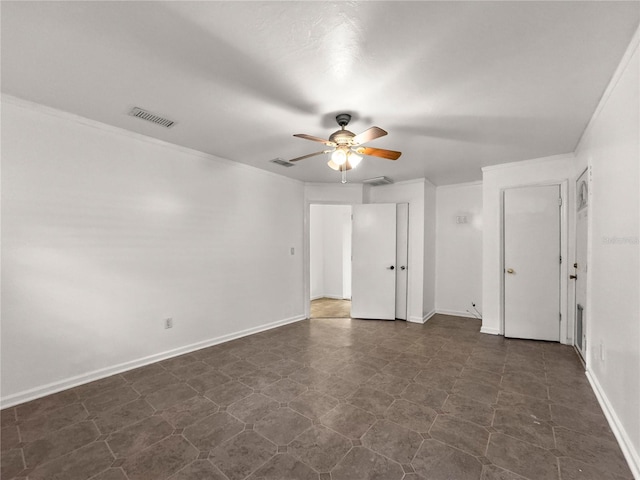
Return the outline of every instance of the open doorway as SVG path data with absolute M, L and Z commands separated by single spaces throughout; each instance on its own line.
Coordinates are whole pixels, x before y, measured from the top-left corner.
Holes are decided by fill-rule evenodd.
M 351 205 L 319 205 L 311 204 L 310 209 L 310 291 L 311 295 L 310 318 L 350 318 L 351 303 Z

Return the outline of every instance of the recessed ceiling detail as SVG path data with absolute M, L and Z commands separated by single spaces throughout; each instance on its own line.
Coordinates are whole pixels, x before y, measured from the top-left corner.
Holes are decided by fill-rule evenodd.
M 277 158 L 269 161 L 273 163 L 284 167 L 292 167 L 296 165 L 281 158 Z
M 368 179 L 363 180 L 362 184 L 366 184 L 372 186 L 376 186 L 392 184 L 393 180 L 385 176 L 379 176 L 381 177 L 376 177 Z
M 129 113 L 130 116 L 133 116 L 167 128 L 171 127 L 176 123 L 173 121 L 154 114 L 138 107 L 134 107 Z

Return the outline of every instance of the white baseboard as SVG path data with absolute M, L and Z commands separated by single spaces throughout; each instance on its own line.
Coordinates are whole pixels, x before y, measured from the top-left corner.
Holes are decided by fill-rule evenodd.
M 609 401 L 597 378 L 587 371 L 586 375 L 602 409 L 615 436 L 633 475 L 635 479 L 640 479 L 640 453 L 635 450 L 632 442 Z
M 436 313 L 434 309 L 432 311 L 422 317 L 413 316 L 409 316 L 407 319 L 408 322 L 415 323 L 424 324 Z
M 473 318 L 477 319 L 479 318 L 470 313 L 466 311 L 459 311 L 440 309 L 436 309 L 436 313 L 446 315 L 462 317 L 469 318 Z
M 83 374 L 20 392 L 0 398 L 0 408 L 7 408 L 88 383 L 113 375 L 131 370 L 160 361 L 181 355 L 250 335 L 282 326 L 307 319 L 304 315 L 296 316 L 214 338 L 181 347 L 120 364 L 96 370 Z
M 494 335 L 501 335 L 501 333 L 499 329 L 488 327 L 482 326 L 480 330 L 480 333 L 482 333 Z

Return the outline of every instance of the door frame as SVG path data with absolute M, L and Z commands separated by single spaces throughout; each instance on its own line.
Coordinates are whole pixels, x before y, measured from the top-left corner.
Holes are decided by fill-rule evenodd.
M 336 200 L 312 199 L 305 198 L 304 204 L 303 223 L 303 294 L 304 315 L 306 319 L 310 319 L 310 305 L 311 301 L 310 282 L 310 260 L 310 219 L 311 205 L 339 205 L 352 206 L 365 203 L 360 201 L 353 202 Z M 416 323 L 411 319 L 410 312 L 410 307 L 412 299 L 412 281 L 411 274 L 407 275 L 407 304 L 406 321 Z M 408 217 L 408 239 L 407 268 L 413 270 L 411 247 L 411 224 L 410 217 Z M 407 203 L 410 212 L 411 203 L 405 200 L 400 202 L 387 202 L 390 203 Z
M 310 285 L 311 281 L 310 276 L 311 276 L 310 237 L 310 227 L 311 205 L 336 205 L 353 207 L 354 203 L 339 201 L 313 201 L 305 200 L 303 235 L 303 288 L 304 314 L 306 319 L 310 319 L 310 310 L 311 296 Z
M 568 179 L 560 181 L 551 181 L 509 185 L 500 189 L 500 285 L 500 336 L 505 334 L 505 289 L 504 272 L 505 268 L 504 255 L 505 251 L 504 218 L 504 192 L 508 189 L 541 186 L 559 186 L 562 203 L 560 210 L 560 254 L 563 261 L 560 265 L 560 344 L 573 344 L 572 328 L 575 328 L 574 323 L 569 315 L 568 280 L 569 271 L 568 267 L 570 262 L 568 244 L 569 192 Z
M 588 188 L 588 198 L 591 194 L 591 173 L 590 166 L 587 166 L 575 179 L 573 183 L 575 204 L 573 210 L 573 229 L 574 233 L 573 244 L 574 242 L 572 265 L 577 259 L 578 247 L 578 207 L 577 202 L 578 190 L 578 182 L 584 175 L 587 182 Z M 577 307 L 577 292 L 576 288 L 577 282 L 574 282 L 572 286 L 572 301 L 568 303 L 571 309 L 573 324 L 572 328 L 573 336 L 573 340 L 572 344 L 585 365 L 589 356 L 583 346 L 582 350 L 578 349 L 577 344 L 577 316 L 578 312 Z M 587 211 L 587 219 L 585 244 L 586 246 L 585 257 L 588 269 L 591 237 L 590 233 L 591 217 L 590 212 L 591 202 L 589 197 L 585 208 Z M 589 335 L 588 323 L 590 295 L 589 297 L 590 277 L 587 273 L 585 280 L 586 300 L 585 307 L 587 310 L 583 318 L 583 332 L 586 332 L 585 336 Z M 585 341 L 589 340 L 585 337 Z

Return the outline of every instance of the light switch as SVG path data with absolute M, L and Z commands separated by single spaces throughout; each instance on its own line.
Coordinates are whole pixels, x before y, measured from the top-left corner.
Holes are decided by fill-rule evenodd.
M 293 247 L 290 248 L 290 253 L 291 255 L 295 255 L 295 248 Z

